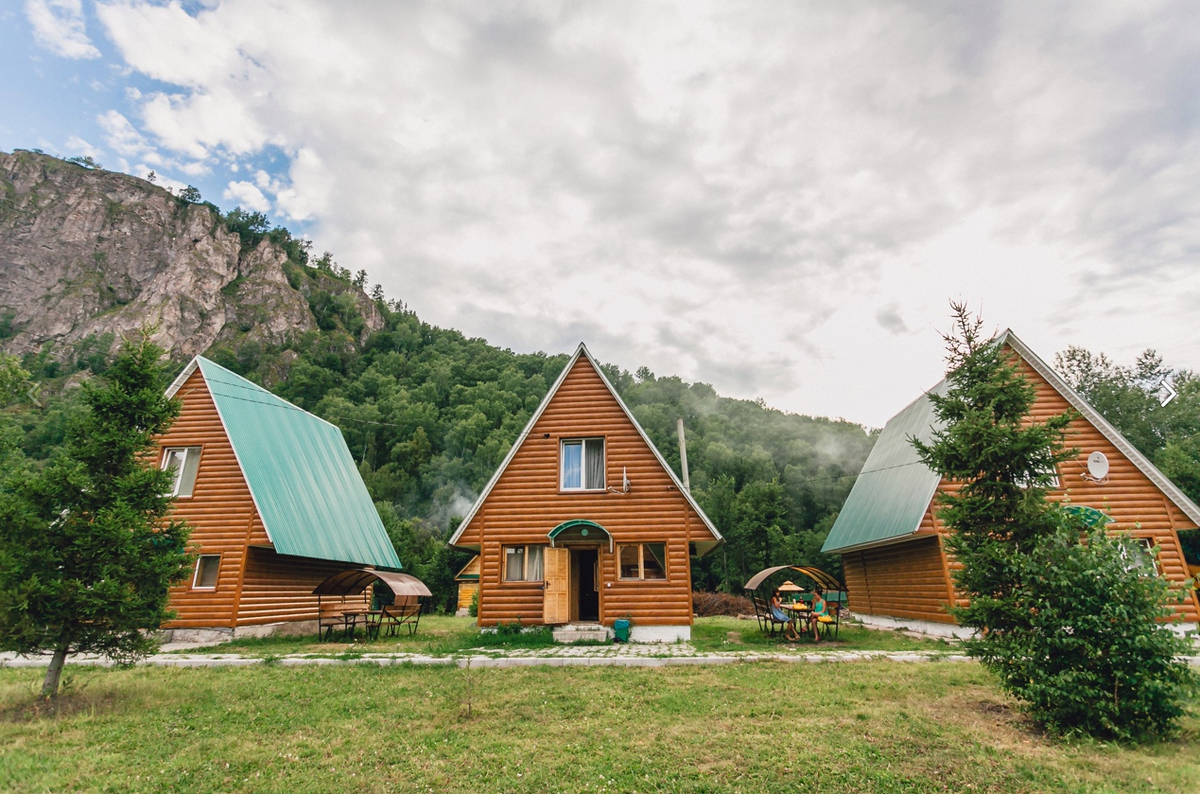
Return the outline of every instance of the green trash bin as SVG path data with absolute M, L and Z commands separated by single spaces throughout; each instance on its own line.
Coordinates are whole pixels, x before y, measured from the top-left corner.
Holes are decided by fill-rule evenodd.
M 626 619 L 617 619 L 614 623 L 613 628 L 616 641 L 624 643 L 628 643 L 629 641 L 631 622 Z

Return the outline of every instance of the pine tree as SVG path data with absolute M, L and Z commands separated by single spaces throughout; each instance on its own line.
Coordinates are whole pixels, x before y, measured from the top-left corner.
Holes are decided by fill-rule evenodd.
M 143 334 L 140 340 L 127 341 L 99 384 L 84 383 L 82 390 L 88 412 L 72 430 L 66 450 L 33 476 L 11 475 L 0 487 L 0 649 L 26 654 L 47 653 L 53 655 L 43 683 L 42 696 L 55 696 L 68 653 L 100 653 L 120 663 L 129 663 L 152 651 L 156 644 L 149 633 L 171 616 L 167 609 L 168 589 L 185 577 L 191 560 L 186 545 L 189 530 L 183 523 L 165 520 L 171 505 L 169 473 L 145 463 L 153 447 L 152 436 L 166 430 L 178 414 L 179 404 L 164 397 L 159 359 L 163 353 Z
M 1071 413 L 1054 416 L 1040 423 L 1026 421 L 1035 398 L 1035 391 L 993 336 L 984 336 L 982 319 L 971 316 L 965 304 L 953 303 L 955 331 L 945 337 L 948 349 L 948 389 L 944 395 L 930 394 L 936 415 L 943 425 L 928 444 L 912 440 L 925 464 L 960 486 L 957 491 L 939 495 L 939 517 L 952 531 L 945 546 L 963 566 L 954 574 L 958 592 L 969 600 L 966 606 L 952 608 L 958 622 L 986 634 L 1027 626 L 1028 616 L 1015 607 L 1014 597 L 1021 584 L 1020 564 L 1041 539 L 1055 533 L 1063 521 L 1055 505 L 1045 499 L 1058 464 L 1073 454 L 1064 448 L 1063 435 L 1072 418 Z
M 1182 704 L 1196 689 L 1196 678 L 1178 657 L 1191 645 L 1160 622 L 1172 613 L 1166 605 L 1173 595 L 1150 561 L 1137 561 L 1143 550 L 1128 538 L 1112 538 L 1102 526 L 1089 532 L 1080 519 L 1046 498 L 1057 464 L 1075 454 L 1064 445 L 1064 433 L 1074 416 L 1068 412 L 1037 423 L 1028 419 L 1036 394 L 998 339 L 983 336 L 981 319 L 971 317 L 964 304 L 953 304 L 955 331 L 946 337 L 949 352 L 946 394 L 930 396 L 942 427 L 927 444 L 911 440 L 925 463 L 959 487 L 939 497 L 939 516 L 951 531 L 945 546 L 962 566 L 955 574 L 956 588 L 968 603 L 950 608 L 958 622 L 979 632 L 968 648 L 1028 710 L 1034 720 L 1054 731 L 1126 739 L 1169 732 L 1184 712 Z

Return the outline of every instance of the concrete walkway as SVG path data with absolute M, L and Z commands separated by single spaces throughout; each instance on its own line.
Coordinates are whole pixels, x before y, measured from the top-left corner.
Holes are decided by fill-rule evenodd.
M 225 653 L 160 653 L 147 658 L 139 664 L 166 667 L 201 667 L 246 666 L 268 663 L 290 666 L 355 665 L 403 665 L 505 668 L 544 666 L 592 666 L 659 667 L 685 665 L 715 665 L 742 662 L 778 661 L 796 663 L 830 663 L 880 660 L 915 663 L 940 661 L 957 662 L 970 661 L 969 657 L 961 654 L 935 651 L 910 651 L 906 652 L 827 650 L 816 648 L 795 649 L 787 648 L 769 652 L 739 651 L 704 653 L 685 643 L 656 645 L 564 646 L 530 649 L 475 649 L 470 652 L 443 656 L 403 653 L 359 653 L 352 651 L 339 655 L 298 654 L 270 657 Z M 23 668 L 46 667 L 50 657 L 19 657 L 12 654 L 0 654 L 0 667 Z M 99 656 L 70 656 L 68 665 L 113 667 L 112 661 Z M 164 650 L 190 650 L 164 646 Z
M 212 646 L 195 643 L 174 643 L 164 645 L 161 653 L 149 657 L 138 664 L 163 667 L 203 667 L 250 666 L 269 663 L 288 666 L 363 665 L 389 666 L 395 665 L 446 666 L 493 668 L 584 666 L 657 667 L 688 665 L 717 665 L 742 662 L 835 663 L 874 661 L 917 663 L 972 661 L 969 656 L 952 651 L 883 651 L 827 649 L 817 645 L 782 647 L 768 651 L 741 651 L 733 649 L 715 653 L 699 651 L 687 643 L 659 644 L 619 644 L 600 646 L 575 646 L 565 645 L 522 649 L 474 649 L 468 652 L 439 656 L 410 653 L 366 653 L 355 651 L 351 645 L 343 654 L 294 654 L 270 656 L 212 652 Z M 48 666 L 49 657 L 21 657 L 6 653 L 0 655 L 0 667 L 33 668 Z M 68 658 L 69 665 L 111 667 L 114 663 L 101 657 L 81 655 Z M 1200 667 L 1200 655 L 1186 657 L 1192 667 Z

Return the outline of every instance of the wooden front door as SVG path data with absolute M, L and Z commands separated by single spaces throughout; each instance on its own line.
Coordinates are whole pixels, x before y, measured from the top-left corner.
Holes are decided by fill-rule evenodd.
M 569 623 L 570 619 L 570 593 L 569 589 L 570 551 L 564 548 L 546 548 L 544 552 L 544 590 L 543 623 L 549 625 Z

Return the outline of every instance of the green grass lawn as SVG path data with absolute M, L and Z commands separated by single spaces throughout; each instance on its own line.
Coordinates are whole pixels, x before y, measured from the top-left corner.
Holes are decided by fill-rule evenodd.
M 540 647 L 554 645 L 548 630 L 521 634 L 503 633 L 480 633 L 473 618 L 435 616 L 422 616 L 417 634 L 410 636 L 403 628 L 397 636 L 380 638 L 374 642 L 367 642 L 361 631 L 354 641 L 319 642 L 315 635 L 294 637 L 245 638 L 209 647 L 207 651 L 262 656 L 305 653 L 327 656 L 368 653 L 416 653 L 439 656 L 473 650 Z M 808 637 L 795 645 L 763 635 L 756 622 L 726 617 L 697 618 L 692 633 L 692 644 L 698 651 L 716 653 L 757 651 L 764 652 L 782 648 L 810 650 L 952 650 L 954 646 L 940 640 L 914 638 L 895 632 L 869 630 L 854 624 L 842 625 L 837 641 L 814 643 Z
M 0 670 L 0 790 L 18 792 L 408 792 L 942 792 L 1193 792 L 1200 781 L 1200 720 L 1188 719 L 1183 736 L 1169 742 L 1131 747 L 1051 741 L 1032 731 L 975 663 L 857 662 L 838 665 L 775 663 L 645 669 L 575 667 L 499 669 L 352 666 L 316 667 L 69 669 L 69 692 L 54 709 L 36 705 L 39 670 Z

